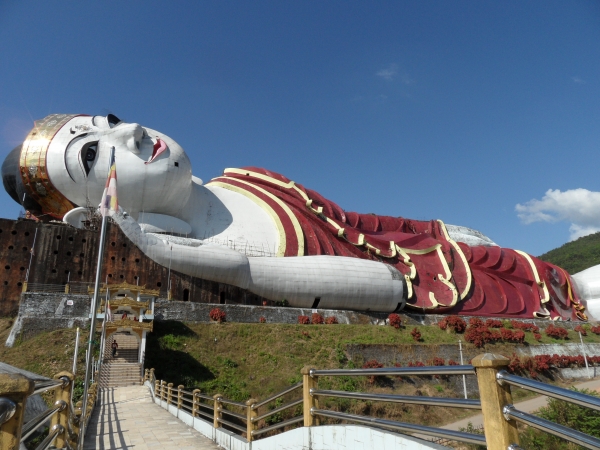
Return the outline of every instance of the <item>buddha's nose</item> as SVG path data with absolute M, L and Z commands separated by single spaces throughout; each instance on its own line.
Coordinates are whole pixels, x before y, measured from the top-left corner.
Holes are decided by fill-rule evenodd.
M 135 154 L 139 154 L 140 152 L 141 142 L 144 134 L 144 130 L 140 125 L 135 123 L 129 124 L 123 124 L 116 128 L 114 130 L 113 136 L 123 145 L 130 151 Z

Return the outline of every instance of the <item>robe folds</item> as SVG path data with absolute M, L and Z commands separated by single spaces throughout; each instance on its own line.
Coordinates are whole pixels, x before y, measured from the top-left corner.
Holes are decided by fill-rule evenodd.
M 471 246 L 451 239 L 443 222 L 439 220 L 419 221 L 404 218 L 347 212 L 333 202 L 279 174 L 261 168 L 247 167 L 236 169 L 226 169 L 223 174 L 207 183 L 237 192 L 251 199 L 268 212 L 276 223 L 280 237 L 278 256 L 332 255 L 376 260 L 393 266 L 405 276 L 407 294 L 407 308 L 423 312 L 495 317 L 534 318 L 547 317 L 556 320 L 586 320 L 584 309 L 577 296 L 570 277 L 565 270 L 520 251 L 494 246 Z

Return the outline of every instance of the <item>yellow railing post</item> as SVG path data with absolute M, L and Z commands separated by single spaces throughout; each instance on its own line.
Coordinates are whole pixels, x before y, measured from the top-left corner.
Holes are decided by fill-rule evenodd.
M 142 382 L 142 384 L 146 382 L 148 379 L 149 381 L 149 369 L 145 369 L 144 372 L 144 376 Z
M 160 387 L 161 393 L 161 400 L 164 401 L 166 400 L 166 389 L 167 385 L 166 381 L 162 380 L 161 383 L 161 389 Z
M 183 388 L 186 386 L 182 385 L 178 385 L 177 402 L 177 409 L 181 409 L 183 401 Z
M 158 397 L 160 398 L 160 380 L 155 379 L 155 383 L 154 388 L 155 398 Z
M 59 387 L 54 390 L 54 394 L 55 405 L 60 402 L 64 405 L 61 410 L 51 418 L 50 429 L 52 429 L 54 425 L 60 425 L 64 428 L 65 432 L 59 434 L 54 442 L 54 446 L 57 448 L 65 448 L 68 439 L 66 430 L 69 430 L 69 416 L 70 412 L 69 408 L 69 404 L 71 400 L 71 391 L 72 391 L 74 375 L 69 372 L 60 372 L 54 376 L 54 379 L 64 379 L 69 380 L 61 387 Z
M 214 420 L 213 424 L 214 428 L 218 428 L 222 426 L 221 425 L 218 419 L 222 419 L 222 404 L 220 400 L 222 398 L 222 394 L 217 394 L 213 396 L 214 402 Z
M 22 292 L 27 292 L 28 286 L 28 282 L 26 281 L 24 281 L 22 287 Z
M 301 369 L 301 373 L 303 377 L 303 404 L 304 426 L 307 427 L 319 424 L 318 419 L 311 414 L 311 409 L 313 408 L 318 409 L 318 399 L 310 394 L 310 389 L 317 389 L 318 377 L 310 377 L 310 370 L 315 368 L 308 366 L 306 366 Z
M 196 417 L 197 413 L 198 415 L 200 399 L 198 393 L 199 395 L 201 391 L 198 389 L 194 389 L 193 392 L 192 401 L 193 399 L 192 408 L 192 417 Z
M 0 399 L 7 411 L 8 418 L 5 422 L 0 424 L 0 450 L 18 450 L 23 422 L 25 405 L 27 397 L 33 392 L 34 386 L 34 382 L 22 375 L 18 374 L 0 374 Z
M 488 450 L 505 450 L 512 444 L 519 444 L 519 439 L 516 422 L 513 420 L 507 421 L 504 417 L 502 410 L 505 405 L 513 403 L 509 385 L 501 386 L 497 381 L 496 376 L 499 371 L 507 368 L 510 360 L 503 356 L 490 353 L 486 353 L 476 356 L 471 362 L 476 370 L 478 384 L 479 388 L 484 428 Z
M 256 403 L 257 399 L 251 398 L 246 402 L 247 430 L 247 438 L 246 438 L 249 442 L 253 440 L 252 431 L 256 429 L 256 424 L 251 420 L 258 416 L 257 410 L 252 410 L 252 405 Z
M 63 291 L 67 294 L 69 294 L 70 290 L 70 285 L 68 284 L 65 285 L 65 291 Z
M 167 386 L 167 405 L 170 405 L 172 402 L 172 391 L 173 383 L 168 383 Z

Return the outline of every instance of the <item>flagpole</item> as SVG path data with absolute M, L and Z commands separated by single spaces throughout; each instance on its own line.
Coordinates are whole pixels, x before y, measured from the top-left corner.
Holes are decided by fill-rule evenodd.
M 79 443 L 78 447 L 82 449 L 86 428 L 86 424 L 85 420 L 88 402 L 87 403 L 90 376 L 90 372 L 94 369 L 91 367 L 93 344 L 93 340 L 95 333 L 98 297 L 103 258 L 107 221 L 106 213 L 102 218 L 100 237 L 94 293 L 92 301 L 90 327 L 86 363 L 86 369 L 84 383 L 84 390 L 82 402 L 83 405 L 80 426 Z M 114 161 L 115 148 L 112 147 L 109 160 L 109 177 L 112 165 Z

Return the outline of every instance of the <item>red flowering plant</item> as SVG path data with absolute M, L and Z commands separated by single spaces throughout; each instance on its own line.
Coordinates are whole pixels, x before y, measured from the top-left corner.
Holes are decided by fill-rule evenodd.
M 401 318 L 398 314 L 394 313 L 392 313 L 388 315 L 389 325 L 397 329 L 401 328 L 401 322 L 402 322 Z
M 219 308 L 214 308 L 210 310 L 209 315 L 210 319 L 213 321 L 220 323 L 225 321 L 226 319 L 226 313 L 222 310 Z

